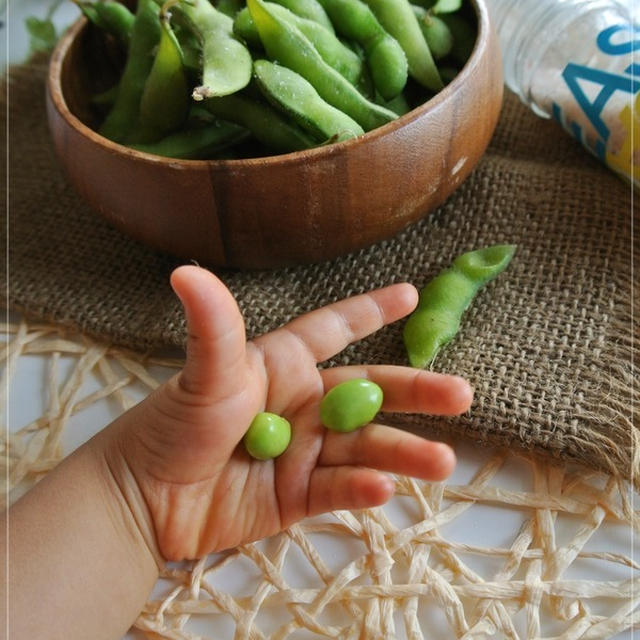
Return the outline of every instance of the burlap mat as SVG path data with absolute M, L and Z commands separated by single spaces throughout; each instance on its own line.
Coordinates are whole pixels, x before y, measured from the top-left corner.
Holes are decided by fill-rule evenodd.
M 638 334 L 632 311 L 633 255 L 639 253 L 631 235 L 636 214 L 630 188 L 587 154 L 554 124 L 535 117 L 511 95 L 506 96 L 501 120 L 489 150 L 473 174 L 443 206 L 390 241 L 328 263 L 276 271 L 246 272 L 216 270 L 237 297 L 251 336 L 269 330 L 298 314 L 346 296 L 405 279 L 420 287 L 461 252 L 497 242 L 516 242 L 520 247 L 508 271 L 484 290 L 465 315 L 461 333 L 438 357 L 433 369 L 466 375 L 476 388 L 476 401 L 468 415 L 451 420 L 390 416 L 390 420 L 404 426 L 471 438 L 483 443 L 515 446 L 556 458 L 569 458 L 595 468 L 632 477 L 640 467 L 632 411 L 639 395 L 633 380 L 634 339 Z M 9 87 L 9 141 L 8 204 L 9 258 L 8 303 L 31 316 L 79 329 L 91 335 L 142 351 L 182 344 L 185 330 L 182 312 L 167 282 L 177 260 L 144 247 L 118 233 L 90 211 L 68 186 L 54 156 L 45 118 L 44 96 L 45 60 L 11 69 Z M 335 362 L 405 363 L 400 322 L 343 351 Z

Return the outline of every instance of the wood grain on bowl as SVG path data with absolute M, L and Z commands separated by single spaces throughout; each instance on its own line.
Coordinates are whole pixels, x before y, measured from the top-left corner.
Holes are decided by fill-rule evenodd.
M 473 0 L 478 22 L 478 35 L 473 54 L 458 76 L 436 96 L 404 116 L 357 139 L 286 155 L 236 160 L 194 161 L 173 160 L 134 151 L 105 139 L 91 128 L 96 126 L 88 107 L 90 95 L 113 74 L 104 55 L 95 52 L 94 32 L 84 19 L 79 20 L 61 40 L 51 58 L 47 96 L 48 118 L 57 154 L 73 186 L 88 203 L 121 231 L 157 249 L 208 265 L 241 268 L 270 268 L 331 259 L 391 237 L 442 203 L 466 178 L 484 153 L 497 123 L 502 99 L 503 81 L 497 40 L 491 29 L 484 0 Z M 106 66 L 96 73 L 90 61 L 98 59 Z

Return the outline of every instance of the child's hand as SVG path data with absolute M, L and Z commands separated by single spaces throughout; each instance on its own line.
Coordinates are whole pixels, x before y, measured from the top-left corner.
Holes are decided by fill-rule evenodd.
M 185 309 L 188 329 L 187 359 L 183 371 L 115 423 L 115 447 L 108 448 L 108 463 L 120 487 L 135 478 L 149 528 L 147 543 L 167 560 L 193 558 L 274 534 L 304 517 L 336 509 L 362 508 L 382 504 L 392 496 L 394 484 L 381 470 L 431 480 L 445 479 L 456 462 L 451 448 L 390 427 L 372 424 L 348 435 L 327 431 L 319 421 L 319 404 L 325 392 L 340 381 L 355 377 L 368 377 L 383 387 L 385 411 L 420 412 L 453 416 L 469 409 L 473 393 L 464 379 L 395 366 L 358 366 L 319 370 L 317 364 L 334 356 L 349 344 L 410 313 L 417 303 L 417 291 L 409 284 L 400 284 L 342 301 L 302 316 L 279 329 L 247 343 L 242 316 L 231 294 L 214 275 L 198 267 L 188 266 L 175 270 L 171 282 Z M 256 461 L 249 457 L 240 441 L 256 413 L 264 410 L 284 416 L 292 425 L 292 441 L 287 451 L 274 461 Z

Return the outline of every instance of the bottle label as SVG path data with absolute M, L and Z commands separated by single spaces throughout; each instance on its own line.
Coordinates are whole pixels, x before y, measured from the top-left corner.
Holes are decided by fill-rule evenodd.
M 598 54 L 587 64 L 569 62 L 562 72 L 562 77 L 570 96 L 568 104 L 553 102 L 552 108 L 553 117 L 588 149 L 611 168 L 631 181 L 637 189 L 640 185 L 640 64 L 633 59 L 633 54 L 640 49 L 640 26 L 627 24 L 610 25 L 598 33 L 595 42 Z

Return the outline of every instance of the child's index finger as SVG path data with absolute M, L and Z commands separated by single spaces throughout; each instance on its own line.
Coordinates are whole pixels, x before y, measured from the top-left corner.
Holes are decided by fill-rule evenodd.
M 364 338 L 385 326 L 405 316 L 417 306 L 418 294 L 414 286 L 408 283 L 400 283 L 348 298 L 307 313 L 289 322 L 283 329 L 293 333 L 306 347 L 318 363 L 327 360 L 343 350 L 350 344 Z

